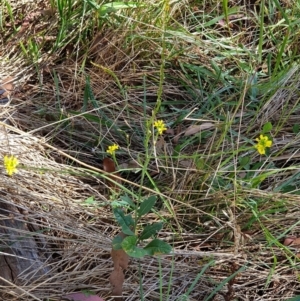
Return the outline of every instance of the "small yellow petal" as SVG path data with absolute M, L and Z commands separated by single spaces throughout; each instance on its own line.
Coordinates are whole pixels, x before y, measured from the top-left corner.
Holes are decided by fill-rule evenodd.
M 266 142 L 266 147 L 271 147 L 272 145 L 272 141 L 270 140 Z
M 261 134 L 259 137 L 259 138 L 254 139 L 257 141 L 257 145 L 256 143 L 255 147 L 259 153 L 259 154 L 264 155 L 266 152 L 266 148 L 268 148 L 272 146 L 272 140 L 270 140 L 268 136 L 265 136 Z
M 114 154 L 116 151 L 117 149 L 118 151 L 119 147 L 117 144 L 112 144 L 114 145 L 109 146 L 106 152 L 112 155 L 114 155 Z
M 17 167 L 19 163 L 18 159 L 12 155 L 10 156 L 6 156 L 8 155 L 4 156 L 4 166 L 8 175 L 10 176 L 14 173 L 17 172 Z
M 156 121 L 155 121 L 153 125 L 154 125 L 154 126 L 157 130 L 159 135 L 160 135 L 164 132 L 163 131 L 167 130 L 167 129 L 164 122 L 162 121 L 164 120 L 158 120 Z
M 265 154 L 265 148 L 261 146 L 258 148 L 258 152 L 262 155 Z

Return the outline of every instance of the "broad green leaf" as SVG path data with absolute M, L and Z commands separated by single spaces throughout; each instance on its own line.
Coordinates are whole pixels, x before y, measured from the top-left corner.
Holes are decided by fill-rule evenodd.
M 148 253 L 146 250 L 145 250 L 141 248 L 135 246 L 133 249 L 126 251 L 125 252 L 131 257 L 137 258 L 141 258 L 149 254 Z
M 143 249 L 136 246 L 138 239 L 136 236 L 129 236 L 125 238 L 124 239 L 121 245 L 123 250 L 130 256 L 132 257 L 139 258 L 143 257 L 146 255 L 148 255 L 147 251 Z
M 115 208 L 113 211 L 116 218 L 120 225 L 121 225 L 123 233 L 129 235 L 134 235 L 134 232 L 131 230 L 134 226 L 134 220 L 133 220 L 131 215 L 125 215 L 121 208 Z
M 171 252 L 172 248 L 169 244 L 159 239 L 153 239 L 149 244 L 144 247 L 145 250 L 147 250 L 148 254 L 151 255 L 165 254 L 169 254 Z
M 136 207 L 135 204 L 130 197 L 126 194 L 127 195 L 124 195 L 120 197 L 123 202 L 127 203 L 127 206 L 128 204 L 131 208 L 135 208 Z
M 130 250 L 137 245 L 138 237 L 136 235 L 132 235 L 132 236 L 125 237 L 122 242 L 122 247 L 126 253 L 129 249 Z
M 114 201 L 110 202 L 110 204 L 112 208 L 118 208 L 118 207 L 120 208 L 125 207 L 129 207 L 128 203 L 124 201 L 120 200 L 122 201 Z
M 131 215 L 130 214 L 125 216 L 125 224 L 122 225 L 122 230 L 124 233 L 125 234 L 130 235 L 134 235 L 134 232 L 131 230 L 134 229 L 134 225 L 135 225 L 134 221 Z
M 122 245 L 121 245 L 124 239 L 125 238 L 123 238 L 119 235 L 117 235 L 113 238 L 112 243 L 112 247 L 115 251 L 116 250 L 122 249 Z
M 150 197 L 144 200 L 141 204 L 138 210 L 138 216 L 140 217 L 150 212 L 154 205 L 157 199 L 157 197 L 155 196 L 150 196 Z
M 149 238 L 154 235 L 162 229 L 163 224 L 161 223 L 155 223 L 151 225 L 147 225 L 142 232 L 140 236 L 140 240 L 144 240 Z
M 268 123 L 264 124 L 263 129 L 263 133 L 267 133 L 271 131 L 272 130 L 272 126 L 271 122 L 266 122 Z
M 250 161 L 250 157 L 248 156 L 244 156 L 246 157 L 241 157 L 239 158 L 239 162 L 241 167 L 245 167 Z

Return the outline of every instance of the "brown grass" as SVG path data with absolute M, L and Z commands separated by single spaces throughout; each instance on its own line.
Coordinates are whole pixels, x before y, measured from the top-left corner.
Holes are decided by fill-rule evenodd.
M 47 274 L 38 277 L 25 271 L 19 278 L 20 283 L 7 282 L 1 286 L 3 300 L 58 300 L 68 292 L 88 289 L 96 292 L 106 300 L 112 300 L 108 278 L 113 266 L 110 258 L 111 240 L 119 230 L 108 205 L 100 207 L 84 206 L 84 201 L 92 196 L 100 203 L 109 204 L 110 197 L 102 168 L 106 147 L 117 142 L 122 149 L 118 157 L 119 164 L 138 161 L 144 149 L 143 136 L 146 121 L 156 104 L 160 77 L 160 58 L 156 36 L 144 33 L 149 39 L 127 42 L 127 36 L 141 35 L 142 25 L 133 31 L 105 27 L 88 41 L 85 47 L 71 44 L 54 54 L 47 54 L 45 44 L 38 64 L 29 64 L 20 53 L 19 42 L 25 42 L 37 28 L 38 22 L 30 21 L 31 26 L 14 36 L 12 28 L 1 38 L 2 48 L 0 55 L 0 79 L 10 75 L 14 76 L 16 87 L 12 95 L 11 106 L 0 112 L 12 124 L 3 123 L 7 130 L 0 135 L 0 159 L 7 154 L 18 156 L 21 166 L 17 174 L 9 178 L 1 168 L 0 186 L 2 191 L 1 202 L 15 206 L 19 210 L 1 215 L 1 219 L 14 219 L 25 222 L 33 227 L 24 236 L 34 234 Z M 287 234 L 299 235 L 299 196 L 274 192 L 273 188 L 297 170 L 299 137 L 294 137 L 287 143 L 293 123 L 297 123 L 299 68 L 295 66 L 285 78 L 277 84 L 281 87 L 265 104 L 257 115 L 248 109 L 243 99 L 241 109 L 226 115 L 231 122 L 245 106 L 243 118 L 229 127 L 238 132 L 238 138 L 247 136 L 250 140 L 257 136 L 262 125 L 269 121 L 281 125 L 275 135 L 273 148 L 277 150 L 273 163 L 278 172 L 265 181 L 262 189 L 244 187 L 238 184 L 235 188 L 213 189 L 213 182 L 223 172 L 223 179 L 231 178 L 226 169 L 220 169 L 222 155 L 215 161 L 213 148 L 221 142 L 224 159 L 232 152 L 231 144 L 236 138 L 222 139 L 226 123 L 221 121 L 205 144 L 193 142 L 185 148 L 186 158 L 172 159 L 166 156 L 174 152 L 173 137 L 166 137 L 158 160 L 153 160 L 148 168 L 156 182 L 156 187 L 145 184 L 143 196 L 158 189 L 161 200 L 159 211 L 166 223 L 160 237 L 174 245 L 174 253 L 167 256 L 131 260 L 124 284 L 125 301 L 140 300 L 139 265 L 141 266 L 144 300 L 180 300 L 204 266 L 214 260 L 196 284 L 188 300 L 205 300 L 211 294 L 227 300 L 285 300 L 299 292 L 299 279 L 297 249 L 289 249 L 281 245 Z M 188 120 L 181 121 L 174 111 L 193 110 L 199 106 L 201 94 L 192 84 L 191 79 L 182 72 L 175 57 L 166 64 L 162 99 L 168 103 L 164 115 L 177 122 L 174 131 L 182 131 L 192 123 Z M 194 53 L 209 46 L 192 44 L 184 58 L 189 63 L 206 64 L 212 54 Z M 126 188 L 136 191 L 141 173 L 123 172 Z M 28 15 L 33 10 L 40 17 L 39 4 L 29 2 L 23 8 Z M 204 163 L 200 171 L 192 157 L 196 153 L 203 153 Z M 253 203 L 259 203 L 262 214 L 254 223 Z M 157 220 L 157 214 L 150 213 L 145 222 Z M 240 269 L 242 269 L 230 282 L 221 283 Z M 55 26 L 48 31 L 49 43 L 55 32 Z M 256 153 L 251 158 L 255 164 L 261 160 Z M 176 7 L 173 13 L 179 20 L 180 8 Z M 207 114 L 204 119 L 215 122 L 213 115 Z M 164 206 L 163 200 L 167 200 L 173 212 Z M 92 92 L 86 97 L 88 80 Z M 50 25 L 46 17 L 40 26 Z M 170 296 L 165 295 L 170 284 Z M 187 85 L 194 93 L 187 93 Z M 161 173 L 155 174 L 158 165 Z M 22 8 L 16 5 L 16 11 Z M 197 101 L 193 99 L 199 93 Z M 241 139 L 240 144 L 247 144 Z M 86 66 L 81 70 L 84 61 Z

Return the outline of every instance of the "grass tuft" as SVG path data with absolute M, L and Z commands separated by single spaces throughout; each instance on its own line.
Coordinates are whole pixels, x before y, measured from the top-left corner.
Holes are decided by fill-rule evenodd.
M 54 0 L 48 1 L 6 1 L 0 4 L 0 81 L 8 75 L 14 76 L 16 88 L 12 94 L 12 106 L 2 114 L 11 122 L 2 141 L 0 159 L 6 155 L 16 155 L 21 165 L 20 172 L 12 177 L 3 176 L 0 181 L 6 193 L 3 203 L 28 211 L 27 220 L 34 230 L 27 229 L 23 238 L 33 233 L 47 244 L 45 256 L 50 278 L 23 273 L 18 300 L 40 300 L 47 297 L 54 300 L 69 290 L 92 289 L 108 300 L 110 292 L 107 279 L 112 267 L 109 255 L 112 239 L 118 231 L 111 209 L 111 204 L 119 204 L 126 193 L 136 203 L 155 193 L 158 198 L 155 208 L 140 222 L 140 226 L 162 220 L 165 224 L 158 237 L 174 246 L 174 253 L 163 257 L 148 257 L 132 260 L 123 285 L 125 300 L 217 300 L 276 300 L 285 300 L 299 292 L 298 252 L 296 247 L 284 246 L 286 236 L 299 236 L 299 103 L 299 4 L 295 1 L 236 2 L 232 1 L 133 1 L 127 2 Z M 113 145 L 118 146 L 113 155 L 123 183 L 103 171 L 102 161 L 107 155 L 107 148 Z M 273 143 L 261 156 L 255 147 L 260 134 Z M 12 283 L 5 297 L 11 301 L 16 295 Z M 161 132 L 157 131 L 156 121 L 162 121 L 165 127 Z M 119 192 L 110 190 L 109 181 L 121 188 Z

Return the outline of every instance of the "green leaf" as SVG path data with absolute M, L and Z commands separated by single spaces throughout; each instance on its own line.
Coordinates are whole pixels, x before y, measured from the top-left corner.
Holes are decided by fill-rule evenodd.
M 134 229 L 135 223 L 131 215 L 130 214 L 125 216 L 125 224 L 122 225 L 122 230 L 124 233 L 125 234 L 130 235 L 134 235 L 134 232 L 131 230 Z
M 248 156 L 244 156 L 246 157 L 241 157 L 239 158 L 239 162 L 241 167 L 245 167 L 248 163 L 249 165 L 250 159 L 250 157 Z
M 118 250 L 122 249 L 122 243 L 124 239 L 125 238 L 123 238 L 119 235 L 117 235 L 113 238 L 112 243 L 112 247 L 114 250 Z
M 113 211 L 116 218 L 119 224 L 121 225 L 123 233 L 129 235 L 134 235 L 134 232 L 130 229 L 134 228 L 135 223 L 134 222 L 131 215 L 125 215 L 122 209 L 118 208 L 115 208 Z
M 205 168 L 205 160 L 202 158 L 196 158 L 195 161 L 196 168 L 199 170 L 204 170 Z
M 296 295 L 298 296 L 295 296 L 285 301 L 300 301 L 300 295 Z
M 263 127 L 263 131 L 261 132 L 266 133 L 267 133 L 271 131 L 273 126 L 272 126 L 271 122 L 267 122 Z
M 93 205 L 97 203 L 97 200 L 96 202 L 93 196 L 92 196 L 88 198 L 83 202 L 85 205 Z
M 71 111 L 67 113 L 75 115 L 80 115 L 86 119 L 87 121 L 91 121 L 95 122 L 99 124 L 105 124 L 104 120 L 103 120 L 99 117 L 92 114 L 82 114 L 82 112 L 72 111 Z
M 144 240 L 149 238 L 154 235 L 162 229 L 163 225 L 162 223 L 155 223 L 151 225 L 147 225 L 142 232 L 140 236 L 140 240 Z
M 252 178 L 250 182 L 251 183 L 251 187 L 254 188 L 258 188 L 261 183 L 266 179 L 266 175 L 264 174 L 263 174 Z
M 137 236 L 129 236 L 125 238 L 124 239 L 121 245 L 122 245 L 122 248 L 129 256 L 137 258 L 141 258 L 148 254 L 146 250 L 143 249 L 136 246 L 137 244 L 138 239 Z
M 122 200 L 120 201 L 116 200 L 111 202 L 110 203 L 111 207 L 114 208 L 118 208 L 118 207 L 120 208 L 125 207 L 129 207 L 127 202 L 126 202 Z
M 131 235 L 133 236 L 129 236 L 123 239 L 122 246 L 122 247 L 124 250 L 125 251 L 129 250 L 137 245 L 138 237 L 135 235 Z
M 296 186 L 292 185 L 286 185 L 288 186 L 283 186 L 280 190 L 280 192 L 286 193 L 297 194 L 299 195 L 300 193 L 299 189 Z
M 294 134 L 298 134 L 300 131 L 300 125 L 298 124 L 294 124 L 292 129 Z
M 148 252 L 149 255 L 168 254 L 172 251 L 172 247 L 167 243 L 159 239 L 154 239 L 147 245 L 143 248 Z
M 123 202 L 127 203 L 127 206 L 128 204 L 131 208 L 135 209 L 136 205 L 135 207 L 135 204 L 130 197 L 126 194 L 127 195 L 124 195 L 120 197 L 122 201 Z
M 139 217 L 140 217 L 150 212 L 152 208 L 156 202 L 157 198 L 156 196 L 150 196 L 150 197 L 144 200 L 141 204 L 137 212 Z
M 92 291 L 87 289 L 84 289 L 80 291 L 87 297 L 90 296 L 95 296 L 96 294 L 96 293 Z

